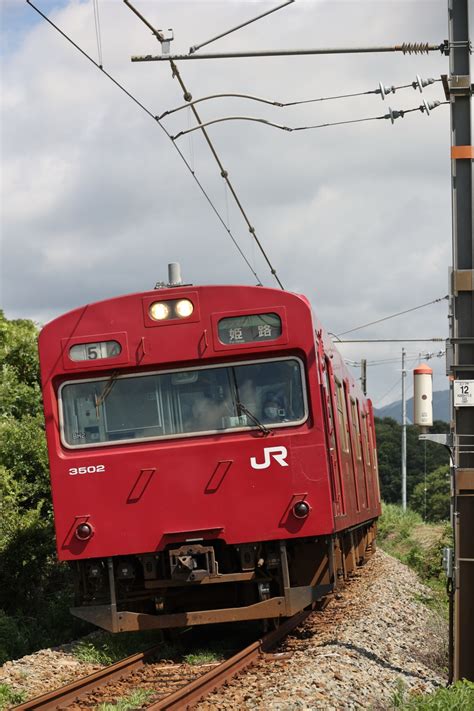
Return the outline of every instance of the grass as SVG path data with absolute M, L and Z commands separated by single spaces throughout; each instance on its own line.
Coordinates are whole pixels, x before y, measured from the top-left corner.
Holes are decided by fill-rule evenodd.
M 221 651 L 217 650 L 205 649 L 200 649 L 202 650 L 197 650 L 184 656 L 184 661 L 191 665 L 199 665 L 221 661 L 222 661 L 223 657 Z
M 82 640 L 72 649 L 72 653 L 81 661 L 96 664 L 109 665 L 131 655 L 145 650 L 159 643 L 160 639 L 155 631 L 147 631 L 143 632 L 136 632 L 115 634 L 107 633 L 97 633 Z M 164 643 L 158 656 L 162 658 L 168 655 L 176 655 L 178 647 Z
M 452 545 L 451 530 L 448 523 L 426 524 L 416 512 L 409 510 L 404 512 L 400 506 L 385 504 L 378 528 L 378 543 L 382 549 L 416 571 L 427 590 L 422 592 L 418 590 L 412 592 L 413 599 L 431 610 L 433 614 L 428 617 L 426 623 L 433 639 L 438 641 L 427 649 L 424 655 L 424 663 L 442 674 L 446 669 L 448 651 L 446 628 L 449 608 L 448 597 L 446 593 L 446 579 L 442 567 L 442 552 L 444 547 Z
M 20 704 L 25 701 L 26 696 L 25 692 L 15 692 L 9 685 L 4 683 L 0 683 L 0 710 L 6 709 L 11 706 Z
M 379 520 L 378 529 L 378 542 L 381 548 L 415 570 L 420 576 L 423 582 L 429 586 L 437 597 L 441 595 L 445 585 L 445 580 L 442 568 L 442 552 L 444 547 L 452 545 L 452 536 L 450 526 L 448 522 L 441 524 L 424 524 L 420 515 L 411 510 L 403 511 L 401 507 L 391 504 L 384 504 L 382 516 Z
M 154 694 L 153 690 L 137 689 L 131 693 L 124 697 L 120 698 L 114 703 L 103 703 L 96 707 L 96 711 L 133 711 L 140 708 L 149 701 L 150 697 Z
M 455 684 L 449 687 L 439 689 L 433 693 L 424 695 L 414 694 L 408 694 L 405 686 L 402 680 L 400 680 L 392 698 L 392 704 L 391 709 L 396 709 L 402 711 L 472 711 L 474 708 L 474 683 L 465 680 L 456 682 Z

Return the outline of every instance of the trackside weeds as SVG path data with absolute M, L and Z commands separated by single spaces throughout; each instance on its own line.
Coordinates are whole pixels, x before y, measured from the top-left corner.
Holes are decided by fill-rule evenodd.
M 419 582 L 416 573 L 380 550 L 338 596 L 332 601 L 323 614 L 315 614 L 292 636 L 288 638 L 281 649 L 292 652 L 290 659 L 272 663 L 262 662 L 220 691 L 210 696 L 198 706 L 199 711 L 210 711 L 214 709 L 233 709 L 269 711 L 317 710 L 324 711 L 350 711 L 354 710 L 386 711 L 393 708 L 397 692 L 404 689 L 404 699 L 409 699 L 411 692 L 430 693 L 446 685 L 447 643 L 447 628 L 444 620 L 419 599 L 430 599 L 433 592 Z
M 415 573 L 398 561 L 379 550 L 342 591 L 334 597 L 324 612 L 314 614 L 282 644 L 281 650 L 291 652 L 290 658 L 279 661 L 262 661 L 218 692 L 210 696 L 199 705 L 200 711 L 219 709 L 254 709 L 274 711 L 317 709 L 323 711 L 348 711 L 365 709 L 380 711 L 393 708 L 400 689 L 404 689 L 404 699 L 408 699 L 410 692 L 429 693 L 444 686 L 446 682 L 447 629 L 445 621 L 425 603 L 433 596 L 431 590 L 420 583 Z M 31 698 L 93 671 L 100 666 L 78 661 L 68 649 L 45 650 L 5 664 L 0 671 L 0 684 L 7 684 L 13 693 Z

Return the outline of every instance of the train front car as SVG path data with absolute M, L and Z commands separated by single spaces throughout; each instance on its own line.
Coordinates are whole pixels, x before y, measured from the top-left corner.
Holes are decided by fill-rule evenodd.
M 167 288 L 103 301 L 73 311 L 48 324 L 40 334 L 39 346 L 58 553 L 60 560 L 72 561 L 77 575 L 77 604 L 72 613 L 110 631 L 174 627 L 218 622 L 289 616 L 330 592 L 340 572 L 350 569 L 349 548 L 362 558 L 371 542 L 373 523 L 381 509 L 377 492 L 371 410 L 346 373 L 339 357 L 315 323 L 305 297 L 261 287 L 208 286 Z M 344 397 L 346 418 L 339 412 Z

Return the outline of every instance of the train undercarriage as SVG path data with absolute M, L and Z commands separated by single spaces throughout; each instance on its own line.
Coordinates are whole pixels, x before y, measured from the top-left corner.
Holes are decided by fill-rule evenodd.
M 112 632 L 185 627 L 204 624 L 288 617 L 322 599 L 334 590 L 341 581 L 351 576 L 356 567 L 363 564 L 375 550 L 376 522 L 371 521 L 329 536 L 229 545 L 222 541 L 189 541 L 179 545 L 172 544 L 161 552 L 133 556 L 79 561 L 74 563 L 76 574 L 76 606 L 70 610 L 76 616 Z

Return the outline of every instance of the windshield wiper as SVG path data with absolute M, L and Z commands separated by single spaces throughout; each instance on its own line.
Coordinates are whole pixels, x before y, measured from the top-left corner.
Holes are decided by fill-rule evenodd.
M 110 393 L 114 386 L 119 373 L 118 369 L 112 373 L 110 377 L 107 381 L 101 394 L 99 395 L 95 394 L 95 402 L 96 414 L 98 420 L 99 418 L 99 409 L 100 405 L 104 402 Z
M 236 402 L 238 410 L 243 412 L 245 414 L 255 423 L 265 436 L 271 435 L 271 430 L 264 425 L 244 404 L 239 401 Z

